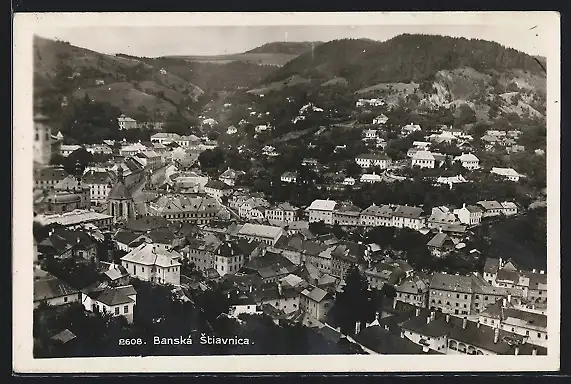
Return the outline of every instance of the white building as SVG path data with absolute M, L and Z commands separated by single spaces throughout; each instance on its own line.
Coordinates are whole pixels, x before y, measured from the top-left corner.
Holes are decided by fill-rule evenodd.
M 429 152 L 430 151 L 417 151 L 412 157 L 412 166 L 417 166 L 423 168 L 429 168 L 433 169 L 437 166 L 441 166 L 444 161 L 446 156 L 442 154 Z
M 351 177 L 344 178 L 343 185 L 350 186 L 354 186 L 355 184 L 355 179 Z
M 280 227 L 247 223 L 246 222 L 237 232 L 237 236 L 240 238 L 244 238 L 248 240 L 257 240 L 269 245 L 274 245 L 277 241 L 284 233 L 283 229 Z
M 97 313 L 104 313 L 109 314 L 114 317 L 124 316 L 128 323 L 132 323 L 137 293 L 132 285 L 117 287 L 105 287 L 82 292 L 81 295 L 82 303 L 86 311 Z
M 507 168 L 493 167 L 490 172 L 490 173 L 498 175 L 510 181 L 518 182 L 521 177 L 524 177 L 512 168 Z
M 182 257 L 178 252 L 166 249 L 156 244 L 143 243 L 125 256 L 121 258 L 121 264 L 127 271 L 129 275 L 142 280 L 166 284 L 180 285 L 180 272 L 181 265 L 180 261 Z
M 507 201 L 505 201 L 500 203 L 502 206 L 502 213 L 507 216 L 509 216 L 517 214 L 518 211 L 517 206 L 515 203 Z
M 455 162 L 458 161 L 462 164 L 463 167 L 470 170 L 474 170 L 479 168 L 479 160 L 474 154 L 468 153 L 464 153 L 460 156 L 457 156 L 454 160 Z
M 461 223 L 469 225 L 480 225 L 483 213 L 481 208 L 477 206 L 463 204 L 463 207 L 459 209 L 456 209 L 452 212 L 457 216 Z
M 369 174 L 365 173 L 366 174 L 361 175 L 360 182 L 363 183 L 375 183 L 380 182 L 382 181 L 382 177 L 380 175 L 373 173 Z
M 280 179 L 282 182 L 291 183 L 295 183 L 297 182 L 297 178 L 298 176 L 296 172 L 286 172 L 282 174 Z
M 275 207 L 269 208 L 265 211 L 265 215 L 266 219 L 279 221 L 286 222 L 293 222 L 297 220 L 297 213 L 299 208 L 292 206 L 290 203 L 286 202 L 280 204 Z
M 136 120 L 133 119 L 122 114 L 117 120 L 118 120 L 118 125 L 120 130 L 124 130 L 133 129 L 137 128 L 137 124 Z
M 383 114 L 381 114 L 381 115 L 374 118 L 373 120 L 373 124 L 379 125 L 383 125 L 384 124 L 389 120 L 388 117 Z
M 246 258 L 242 251 L 232 242 L 227 242 L 219 246 L 214 256 L 214 267 L 220 276 L 223 276 L 229 274 L 234 274 L 246 263 Z
M 180 139 L 180 135 L 179 135 L 175 133 L 170 133 L 162 132 L 160 133 L 154 134 L 151 138 L 151 142 L 154 143 L 159 143 L 165 145 L 169 144 L 170 143 L 175 142 Z
M 236 127 L 232 126 L 231 126 L 229 127 L 228 127 L 226 132 L 228 135 L 232 135 L 237 133 L 238 131 Z
M 365 168 L 375 167 L 376 166 L 382 169 L 387 169 L 391 163 L 391 159 L 387 156 L 383 154 L 363 154 L 356 157 L 355 161 L 360 167 Z
M 414 124 L 409 124 L 407 125 L 402 127 L 401 131 L 401 135 L 406 136 L 407 136 L 412 133 L 417 131 L 421 131 L 421 129 L 420 125 Z
M 333 213 L 336 206 L 336 202 L 332 200 L 324 200 L 318 199 L 313 201 L 307 209 L 309 216 L 309 222 L 317 222 L 322 221 L 326 224 L 333 224 Z

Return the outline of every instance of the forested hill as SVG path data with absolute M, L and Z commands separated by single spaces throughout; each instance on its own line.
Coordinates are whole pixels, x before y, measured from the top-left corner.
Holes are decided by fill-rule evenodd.
M 315 42 L 274 42 L 268 43 L 245 52 L 246 53 L 263 53 L 286 54 L 290 54 L 297 55 L 302 54 L 311 50 L 324 43 L 317 41 Z
M 358 39 L 345 39 L 332 41 L 319 45 L 312 50 L 297 57 L 267 77 L 263 83 L 269 83 L 286 79 L 296 75 L 303 78 L 328 80 L 337 77 L 345 78 L 353 89 L 384 82 L 418 82 L 430 78 L 439 71 L 467 67 L 473 68 L 480 72 L 487 72 L 493 70 L 500 72 L 512 69 L 519 69 L 540 75 L 545 71 L 535 58 L 522 52 L 488 41 L 430 35 L 417 35 L 403 34 L 384 42 Z

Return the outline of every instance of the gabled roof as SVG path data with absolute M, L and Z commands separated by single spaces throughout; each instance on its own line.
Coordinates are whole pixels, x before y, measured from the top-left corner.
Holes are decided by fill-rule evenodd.
M 483 271 L 487 273 L 491 273 L 496 274 L 498 271 L 500 266 L 499 259 L 491 258 L 486 258 L 486 259 Z
M 480 201 L 476 203 L 485 209 L 485 210 L 489 210 L 502 209 L 502 205 L 499 202 L 495 201 Z
M 393 210 L 392 209 L 389 205 L 385 205 L 379 206 L 373 204 L 361 212 L 361 215 L 365 215 L 381 217 L 391 218 L 393 214 Z
M 131 303 L 135 301 L 132 299 L 120 289 L 112 287 L 106 287 L 105 289 L 88 292 L 84 293 L 92 299 L 102 303 L 108 306 L 113 306 Z
M 63 281 L 53 276 L 49 275 L 47 277 L 35 280 L 34 281 L 34 301 L 47 300 L 54 298 L 61 297 L 73 294 L 79 293 L 79 291 L 73 288 Z
M 419 218 L 423 213 L 423 209 L 421 208 L 409 206 L 404 206 L 398 205 L 400 206 L 397 206 L 393 213 L 393 215 L 398 217 L 413 218 Z
M 132 198 L 131 194 L 128 189 L 122 181 L 118 181 L 113 187 L 110 192 L 108 196 L 108 200 L 132 200 Z
M 336 202 L 332 200 L 329 200 L 315 199 L 307 209 L 310 210 L 320 210 L 331 211 L 335 210 Z
M 430 285 L 430 289 L 439 289 L 444 290 L 455 291 L 465 293 L 472 293 L 472 279 L 470 276 L 454 275 L 447 274 L 441 273 L 435 273 L 432 278 Z

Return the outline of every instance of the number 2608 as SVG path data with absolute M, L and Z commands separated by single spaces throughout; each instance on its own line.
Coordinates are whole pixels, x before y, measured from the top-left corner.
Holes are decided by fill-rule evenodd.
M 130 339 L 119 339 L 119 344 L 120 346 L 125 345 L 142 345 L 143 343 L 142 339 L 140 338 L 132 338 Z

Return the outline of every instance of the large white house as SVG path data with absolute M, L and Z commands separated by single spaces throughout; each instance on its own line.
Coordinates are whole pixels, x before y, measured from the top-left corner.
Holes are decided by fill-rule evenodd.
M 180 139 L 180 135 L 179 135 L 175 133 L 170 133 L 163 132 L 155 134 L 151 137 L 151 142 L 154 143 L 159 143 L 165 145 L 170 143 L 175 142 Z
M 363 168 L 367 168 L 377 166 L 383 169 L 387 169 L 391 163 L 391 159 L 387 156 L 383 154 L 363 154 L 356 157 L 355 161 L 359 166 Z
M 117 119 L 118 121 L 118 125 L 120 130 L 124 130 L 133 129 L 137 128 L 137 122 L 135 119 L 128 117 L 123 114 Z
M 519 174 L 517 171 L 512 168 L 507 168 L 493 167 L 490 172 L 497 175 L 501 176 L 510 181 L 518 182 L 517 181 L 524 175 Z
M 309 216 L 309 222 L 317 222 L 322 221 L 327 224 L 333 224 L 333 213 L 336 206 L 336 202 L 332 200 L 315 199 L 307 209 Z
M 483 212 L 481 208 L 477 206 L 473 205 L 469 205 L 463 204 L 463 207 L 459 209 L 456 209 L 452 212 L 457 216 L 461 223 L 469 225 L 479 225 L 483 216 Z
M 176 285 L 180 285 L 180 272 L 181 264 L 179 260 L 183 257 L 178 252 L 171 250 L 157 244 L 147 243 L 143 243 L 123 257 L 121 259 L 121 264 L 131 276 L 142 280 L 160 283 Z
M 455 162 L 458 161 L 462 164 L 463 167 L 470 170 L 474 170 L 479 168 L 479 160 L 474 154 L 468 153 L 464 153 L 460 156 L 457 156 L 454 160 Z
M 423 168 L 432 168 L 438 167 L 442 165 L 446 157 L 445 155 L 422 150 L 416 152 L 412 157 L 412 166 L 417 166 Z

